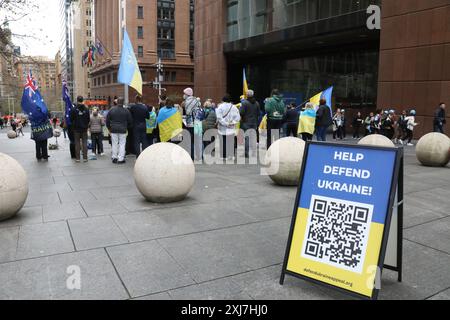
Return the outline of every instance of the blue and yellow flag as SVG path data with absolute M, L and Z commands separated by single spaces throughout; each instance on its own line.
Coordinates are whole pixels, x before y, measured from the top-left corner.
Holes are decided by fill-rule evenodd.
M 316 116 L 316 111 L 313 109 L 308 109 L 302 112 L 301 112 L 299 120 L 298 134 L 306 133 L 313 134 L 314 134 L 315 130 Z
M 163 107 L 159 112 L 157 119 L 157 121 L 159 128 L 161 142 L 168 142 L 173 138 L 179 135 L 182 131 L 182 117 L 177 108 L 173 107 L 171 108 Z
M 326 90 L 319 93 L 310 99 L 310 102 L 314 104 L 316 107 L 320 105 L 320 101 L 321 99 L 325 99 L 326 100 L 328 105 L 330 108 L 331 114 L 333 114 L 332 109 L 332 98 L 333 88 L 335 87 L 331 87 L 327 89 Z
M 142 88 L 143 84 L 142 77 L 132 44 L 126 30 L 124 30 L 123 41 L 123 46 L 122 50 L 120 66 L 118 76 L 118 82 L 129 86 L 135 89 L 138 93 L 142 95 Z
M 243 72 L 243 94 L 244 98 L 247 98 L 247 93 L 249 89 L 247 80 L 246 76 L 246 72 L 244 67 Z

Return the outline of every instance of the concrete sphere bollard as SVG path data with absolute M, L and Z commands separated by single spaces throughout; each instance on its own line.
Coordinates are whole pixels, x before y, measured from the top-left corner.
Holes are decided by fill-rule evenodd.
M 384 147 L 395 147 L 395 144 L 388 138 L 382 135 L 376 134 L 372 134 L 374 135 L 369 135 L 360 140 L 358 144 L 361 145 L 373 146 Z
M 0 153 L 0 221 L 10 218 L 19 212 L 23 206 L 28 196 L 28 180 L 26 172 L 20 164 L 14 159 L 6 154 Z
M 306 143 L 301 139 L 290 137 L 283 138 L 274 142 L 266 153 L 265 164 L 267 167 L 266 171 L 269 176 L 276 184 L 284 186 L 296 186 L 299 182 L 300 174 Z
M 17 138 L 17 133 L 15 131 L 11 130 L 12 131 L 8 131 L 7 136 L 9 139 L 13 139 Z
M 61 130 L 57 129 L 56 128 L 53 132 L 53 136 L 56 138 L 59 138 L 61 135 Z
M 186 197 L 193 187 L 195 182 L 195 166 L 189 154 L 182 148 L 176 144 L 168 143 L 159 143 L 153 145 L 145 150 L 139 157 L 136 162 L 134 170 L 134 177 L 136 185 L 141 194 L 150 202 L 161 203 L 167 203 L 180 201 L 186 198 Z
M 429 133 L 421 138 L 417 144 L 416 149 L 416 156 L 419 161 L 425 166 L 436 167 L 444 167 L 449 163 L 450 159 L 450 138 L 443 134 L 439 133 Z

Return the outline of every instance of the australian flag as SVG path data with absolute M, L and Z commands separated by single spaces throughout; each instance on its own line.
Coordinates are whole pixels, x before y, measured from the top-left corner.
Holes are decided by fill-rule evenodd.
M 63 81 L 62 86 L 62 97 L 65 104 L 65 122 L 67 127 L 71 125 L 70 115 L 73 108 L 73 106 L 70 95 L 69 90 L 67 86 L 67 82 L 65 81 Z
M 21 104 L 23 112 L 28 116 L 30 121 L 32 132 L 31 138 L 37 141 L 45 140 L 51 138 L 53 135 L 52 127 L 49 121 L 49 116 L 48 109 L 40 93 L 36 82 L 32 76 L 31 69 L 27 77 L 27 82 L 24 88 Z

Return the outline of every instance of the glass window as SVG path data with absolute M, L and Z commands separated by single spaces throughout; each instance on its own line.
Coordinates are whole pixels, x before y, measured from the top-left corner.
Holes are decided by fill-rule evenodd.
M 244 1 L 228 0 L 227 5 L 227 21 L 228 41 L 233 41 L 277 30 L 291 27 L 319 20 L 365 10 L 370 4 L 380 5 L 382 0 L 270 0 L 248 0 Z
M 144 50 L 143 46 L 138 46 L 138 57 L 141 58 L 144 56 Z
M 137 35 L 138 39 L 143 39 L 144 37 L 144 31 L 142 26 L 138 26 Z
M 144 19 L 144 10 L 143 6 L 138 6 L 138 10 L 137 17 L 139 19 Z

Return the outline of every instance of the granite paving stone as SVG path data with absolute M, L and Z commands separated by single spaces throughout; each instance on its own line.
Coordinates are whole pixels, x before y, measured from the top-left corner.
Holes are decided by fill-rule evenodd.
M 129 243 L 127 239 L 110 216 L 100 216 L 98 217 L 94 217 L 69 221 L 70 230 L 77 250 L 83 250 L 111 246 L 125 243 Z

